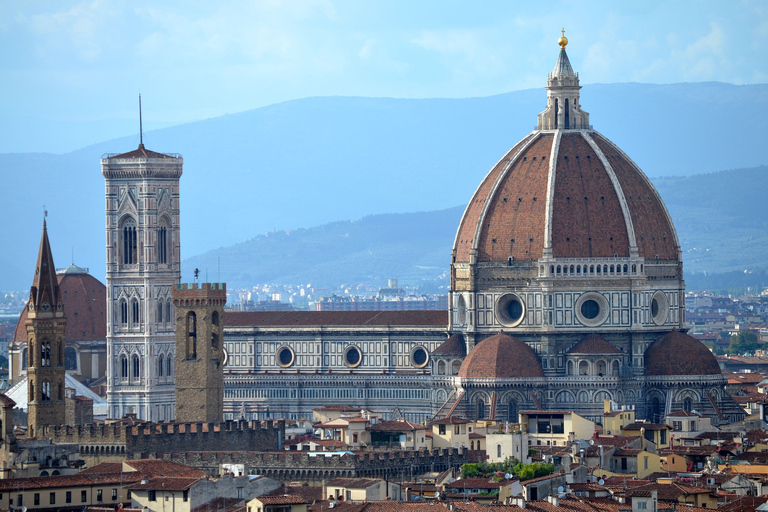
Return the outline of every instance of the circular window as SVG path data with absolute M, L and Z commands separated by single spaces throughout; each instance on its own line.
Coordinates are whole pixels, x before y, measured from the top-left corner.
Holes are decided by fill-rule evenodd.
M 295 357 L 293 350 L 288 346 L 282 346 L 277 350 L 276 355 L 276 360 L 277 364 L 283 367 L 290 367 L 294 363 Z
M 426 366 L 429 361 L 429 354 L 424 347 L 419 346 L 414 348 L 411 352 L 411 359 L 412 365 L 418 368 L 422 368 Z
M 594 299 L 590 299 L 583 302 L 581 306 L 581 312 L 584 317 L 591 320 L 595 318 L 599 315 L 600 311 L 600 306 Z
M 655 325 L 663 325 L 667 320 L 669 309 L 669 302 L 665 293 L 661 291 L 656 291 L 652 297 L 651 302 L 651 318 Z
M 359 348 L 355 346 L 350 346 L 345 350 L 344 355 L 344 361 L 347 366 L 354 368 L 360 365 L 362 358 L 362 354 Z
M 588 292 L 583 295 L 576 301 L 575 308 L 575 314 L 579 322 L 585 326 L 594 327 L 601 325 L 607 320 L 610 312 L 608 302 L 604 296 L 595 292 Z
M 510 293 L 502 296 L 498 299 L 496 306 L 496 314 L 500 323 L 508 327 L 514 327 L 518 325 L 523 321 L 525 312 L 525 306 L 522 300 L 515 294 Z

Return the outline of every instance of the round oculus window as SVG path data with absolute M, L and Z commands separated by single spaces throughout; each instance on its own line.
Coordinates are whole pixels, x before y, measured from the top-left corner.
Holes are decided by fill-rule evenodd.
M 589 292 L 584 294 L 576 301 L 574 309 L 575 315 L 580 323 L 586 326 L 595 327 L 604 323 L 608 318 L 610 312 L 607 299 L 601 294 L 594 292 Z
M 581 312 L 584 317 L 590 320 L 595 319 L 599 315 L 600 311 L 600 305 L 596 301 L 592 299 L 588 299 L 583 302 L 581 306 Z
M 282 346 L 277 350 L 276 357 L 276 361 L 279 366 L 284 367 L 290 367 L 294 363 L 295 357 L 293 350 L 288 346 Z
M 429 355 L 427 351 L 424 347 L 418 346 L 413 349 L 411 353 L 411 359 L 412 365 L 418 368 L 422 368 L 426 366 L 429 361 Z
M 360 365 L 362 358 L 362 354 L 359 348 L 355 346 L 350 346 L 345 350 L 344 355 L 344 361 L 347 366 L 354 368 Z
M 503 325 L 509 327 L 514 327 L 518 325 L 523 321 L 525 313 L 525 306 L 522 300 L 515 294 L 510 293 L 501 296 L 498 300 L 496 306 L 496 314 L 499 321 Z
M 661 291 L 656 291 L 652 297 L 650 306 L 651 312 L 651 318 L 655 325 L 663 325 L 667 320 L 669 312 L 669 301 L 666 294 Z

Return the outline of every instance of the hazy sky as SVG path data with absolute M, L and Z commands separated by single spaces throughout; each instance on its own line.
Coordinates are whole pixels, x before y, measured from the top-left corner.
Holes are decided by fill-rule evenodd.
M 0 152 L 33 151 L 62 152 L 131 132 L 136 114 L 136 96 L 142 92 L 146 125 L 150 128 L 219 116 L 296 98 L 323 95 L 391 96 L 412 98 L 482 96 L 541 86 L 555 62 L 561 26 L 567 30 L 569 57 L 585 83 L 719 81 L 741 84 L 768 81 L 768 3 L 764 1 L 702 1 L 636 2 L 388 0 L 192 1 L 137 0 L 37 1 L 0 0 Z

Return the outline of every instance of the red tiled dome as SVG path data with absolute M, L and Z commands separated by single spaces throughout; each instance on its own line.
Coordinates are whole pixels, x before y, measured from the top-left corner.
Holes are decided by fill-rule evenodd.
M 550 246 L 553 258 L 628 257 L 632 246 L 636 245 L 639 257 L 650 259 L 674 260 L 679 258 L 679 245 L 674 227 L 663 202 L 648 178 L 617 146 L 593 130 L 559 130 L 555 131 L 535 131 L 510 150 L 488 174 L 478 188 L 464 213 L 454 244 L 455 262 L 469 262 L 471 252 L 476 251 L 478 262 L 506 262 L 510 256 L 517 260 L 538 260 Z
M 688 375 L 716 375 L 722 373 L 715 357 L 705 345 L 695 338 L 676 329 L 659 338 L 650 345 L 645 354 L 645 361 L 646 375 L 655 376 Z
M 540 377 L 544 376 L 544 372 L 536 354 L 530 347 L 520 340 L 503 333 L 499 333 L 482 341 L 473 348 L 463 362 L 458 373 L 459 377 L 470 378 L 521 378 Z
M 57 274 L 60 295 L 66 319 L 65 337 L 66 341 L 106 341 L 106 286 L 84 271 L 67 271 Z M 28 308 L 24 308 L 17 323 L 14 338 L 15 342 L 27 342 L 27 333 L 25 325 L 28 314 Z

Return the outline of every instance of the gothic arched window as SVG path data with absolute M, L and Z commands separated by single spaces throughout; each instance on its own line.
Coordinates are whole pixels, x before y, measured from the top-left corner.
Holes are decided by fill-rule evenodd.
M 166 358 L 166 376 L 171 378 L 172 374 L 172 359 L 170 356 Z
M 166 322 L 172 322 L 171 311 L 171 302 L 169 299 L 165 304 L 165 316 Z
M 163 377 L 164 371 L 164 358 L 162 354 L 160 354 L 158 358 L 157 369 L 158 378 L 159 377 Z
M 133 373 L 133 378 L 135 379 L 139 379 L 140 377 L 140 361 L 138 355 L 134 355 L 132 359 Z
M 138 300 L 134 298 L 131 303 L 132 319 L 132 327 L 137 328 L 140 322 L 139 304 Z
M 163 320 L 163 303 L 162 299 L 159 299 L 157 305 L 157 323 L 159 324 L 164 323 Z
M 137 243 L 137 236 L 136 223 L 131 217 L 123 222 L 120 232 L 121 232 L 121 260 L 122 264 L 127 265 L 138 264 Z
M 126 299 L 121 299 L 119 304 L 120 314 L 120 325 L 125 328 L 128 324 L 128 307 Z
M 508 408 L 507 421 L 513 423 L 517 423 L 518 419 L 518 406 L 516 400 L 510 400 L 508 404 Z
M 477 403 L 477 409 L 476 418 L 479 419 L 484 419 L 485 417 L 485 404 L 483 400 L 478 400 Z
M 41 367 L 51 367 L 51 346 L 49 341 L 44 341 L 41 345 Z
M 169 230 L 165 221 L 161 221 L 161 223 L 157 230 L 157 264 L 168 264 L 168 234 Z
M 690 397 L 686 397 L 683 401 L 683 410 L 687 412 L 691 412 L 693 408 L 693 402 L 691 398 Z
M 127 356 L 123 355 L 120 358 L 120 375 L 121 379 L 127 379 L 129 374 L 128 367 L 128 360 Z

